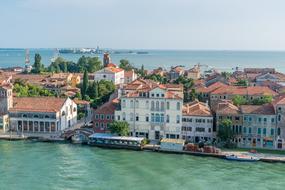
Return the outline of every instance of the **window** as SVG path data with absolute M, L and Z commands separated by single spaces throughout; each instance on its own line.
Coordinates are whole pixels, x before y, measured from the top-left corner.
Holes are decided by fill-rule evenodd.
M 258 128 L 258 133 L 260 136 L 261 132 L 261 128 Z
M 151 101 L 151 110 L 154 110 L 154 101 Z
M 159 101 L 156 101 L 156 110 L 159 111 Z
M 243 128 L 243 133 L 246 133 L 247 131 L 246 127 Z
M 281 135 L 281 129 L 279 127 L 277 130 L 277 135 Z
M 136 121 L 139 121 L 139 116 L 140 115 L 136 114 Z
M 263 131 L 263 135 L 266 135 L 266 128 L 264 128 Z
M 161 111 L 164 111 L 165 107 L 164 109 L 164 102 L 161 102 Z
M 275 119 L 273 118 L 271 118 L 271 122 L 274 123 L 275 121 Z
M 122 107 L 125 108 L 126 106 L 126 100 L 122 100 Z
M 122 116 L 122 120 L 125 121 L 126 119 L 126 115 L 123 111 Z
M 281 115 L 278 115 L 278 121 L 281 121 Z
M 156 123 L 160 122 L 160 116 L 157 112 L 155 115 L 155 122 L 158 122 Z
M 135 108 L 139 108 L 139 101 L 137 99 L 135 102 Z
M 252 129 L 253 128 L 249 127 L 249 132 L 247 133 L 251 134 L 252 133 Z
M 146 122 L 149 122 L 149 115 L 147 113 L 146 118 Z
M 171 103 L 167 102 L 167 110 L 171 109 L 170 108 L 170 104 Z
M 177 102 L 176 108 L 178 109 L 176 110 L 180 110 L 180 102 Z
M 160 120 L 163 124 L 164 120 L 164 114 L 160 114 Z
M 235 117 L 235 120 L 238 121 L 239 121 L 240 118 L 239 117 Z
M 161 97 L 164 97 L 164 94 L 161 94 Z
M 106 119 L 109 120 L 110 119 L 110 115 L 106 115 Z
M 166 122 L 169 123 L 170 121 L 169 115 L 167 115 L 166 118 Z
M 267 118 L 265 118 L 263 120 L 265 124 L 267 122 Z
M 146 101 L 146 109 L 149 109 L 149 101 Z
M 133 117 L 134 117 L 133 113 L 130 113 L 130 121 L 133 121 Z
M 274 134 L 274 129 L 271 129 L 271 136 L 275 135 Z
M 156 94 L 156 97 L 159 97 L 159 94 Z
M 102 120 L 104 120 L 104 115 L 102 113 L 100 116 L 101 121 Z
M 180 123 L 180 115 L 177 115 L 176 118 L 176 123 Z
M 132 99 L 130 102 L 130 107 L 133 108 L 134 108 L 134 101 Z
M 208 133 L 211 133 L 211 128 L 208 128 Z
M 154 97 L 154 94 L 152 92 L 151 97 Z

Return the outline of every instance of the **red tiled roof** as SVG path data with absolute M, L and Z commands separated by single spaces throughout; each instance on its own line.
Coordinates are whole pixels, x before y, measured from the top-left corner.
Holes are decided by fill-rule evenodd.
M 89 101 L 81 100 L 80 100 L 77 98 L 73 99 L 73 101 L 78 105 L 88 105 L 91 103 Z
M 108 66 L 106 67 L 115 67 L 116 69 L 117 65 L 116 64 L 110 63 L 106 65 Z
M 195 101 L 188 104 L 185 104 L 183 107 L 183 115 L 190 116 L 203 116 L 208 117 L 212 116 L 212 114 L 210 108 L 204 103 L 197 101 Z
M 13 108 L 12 108 L 8 111 L 13 112 L 19 111 L 30 112 L 59 112 L 62 107 L 67 99 L 62 98 L 48 97 L 27 97 L 21 98 L 15 97 L 13 100 Z
M 245 114 L 254 114 L 271 115 L 275 115 L 275 110 L 272 104 L 266 104 L 264 105 L 242 105 L 240 106 L 241 110 L 242 113 Z
M 98 108 L 94 110 L 94 114 L 114 114 L 114 113 L 116 109 L 115 103 L 111 101 L 108 102 L 104 104 Z
M 240 111 L 238 107 L 229 102 L 228 102 L 224 101 L 226 102 L 221 102 L 217 104 L 216 112 L 217 114 L 221 114 L 236 115 L 240 114 Z
M 229 86 L 221 82 L 216 82 L 211 85 L 207 87 L 199 87 L 195 90 L 198 92 L 203 93 L 210 93 L 215 90 L 221 88 L 221 87 L 226 88 Z
M 216 90 L 212 91 L 212 94 L 216 94 L 221 95 L 225 94 L 232 95 L 251 95 L 249 96 L 258 95 L 271 95 L 276 96 L 277 94 L 276 92 L 267 87 L 261 86 L 252 86 L 248 87 L 232 86 L 228 86 L 225 88 L 217 88 Z

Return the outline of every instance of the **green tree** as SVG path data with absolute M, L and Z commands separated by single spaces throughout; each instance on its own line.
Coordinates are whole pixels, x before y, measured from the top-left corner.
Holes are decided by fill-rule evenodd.
M 238 82 L 235 84 L 238 86 L 248 86 L 248 80 L 242 79 L 238 79 Z
M 222 142 L 230 142 L 234 137 L 234 133 L 232 129 L 232 121 L 228 119 L 225 119 L 221 121 L 219 125 L 217 136 Z
M 229 72 L 222 72 L 221 74 L 225 79 L 229 79 L 231 75 L 231 73 Z
M 120 62 L 119 67 L 127 71 L 129 71 L 135 68 L 130 64 L 129 60 L 125 59 L 124 59 L 120 60 Z
M 122 136 L 128 136 L 129 130 L 129 124 L 125 121 L 116 121 L 112 122 L 109 126 L 109 130 L 110 130 L 112 134 L 114 134 Z
M 243 105 L 247 104 L 247 101 L 243 96 L 237 95 L 236 94 L 232 100 L 234 104 L 234 105 L 239 106 L 239 105 Z
M 44 66 L 41 62 L 41 55 L 37 53 L 36 52 L 35 56 L 34 60 L 35 59 L 33 67 L 32 72 L 33 73 L 39 74 L 40 73 L 44 70 Z
M 83 99 L 85 99 L 87 94 L 88 84 L 88 73 L 86 69 L 84 72 L 83 79 L 83 81 L 81 89 L 81 94 Z
M 271 103 L 273 99 L 273 97 L 269 95 L 264 95 L 266 96 L 263 96 L 259 98 L 257 98 L 251 101 L 252 104 L 255 105 L 261 105 L 269 103 Z

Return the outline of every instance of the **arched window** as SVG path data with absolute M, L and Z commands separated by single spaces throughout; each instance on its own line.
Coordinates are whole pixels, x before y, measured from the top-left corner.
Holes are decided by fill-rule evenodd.
M 45 118 L 48 118 L 46 119 L 50 118 L 49 115 L 45 115 Z
M 164 102 L 161 102 L 161 111 L 164 111 L 165 107 L 164 109 Z
M 62 111 L 62 116 L 65 116 L 65 111 Z
M 271 129 L 271 136 L 275 135 L 274 134 L 274 129 Z
M 130 102 L 130 107 L 133 108 L 134 106 L 134 101 L 132 99 Z
M 25 114 L 23 114 L 22 117 L 27 118 L 27 115 Z
M 161 118 L 160 119 L 163 124 L 164 121 L 164 114 L 161 114 Z
M 39 118 L 39 116 L 38 115 L 34 115 L 34 118 Z
M 155 122 L 159 123 L 160 121 L 160 116 L 157 112 L 155 115 Z
M 159 101 L 156 101 L 156 110 L 159 111 Z
M 151 110 L 154 110 L 154 101 L 151 101 Z
M 124 111 L 122 114 L 122 120 L 125 121 L 126 119 L 126 115 Z
M 281 135 L 281 129 L 280 128 L 276 129 L 279 130 L 277 132 L 278 134 L 276 135 Z

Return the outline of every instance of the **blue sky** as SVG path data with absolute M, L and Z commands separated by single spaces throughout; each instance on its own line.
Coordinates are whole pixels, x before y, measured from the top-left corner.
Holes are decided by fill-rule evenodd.
M 206 49 L 229 50 L 285 50 L 285 0 L 280 0 L 0 0 L 0 47 L 81 47 L 94 47 L 119 48 L 126 49 L 130 48 L 143 49 Z

